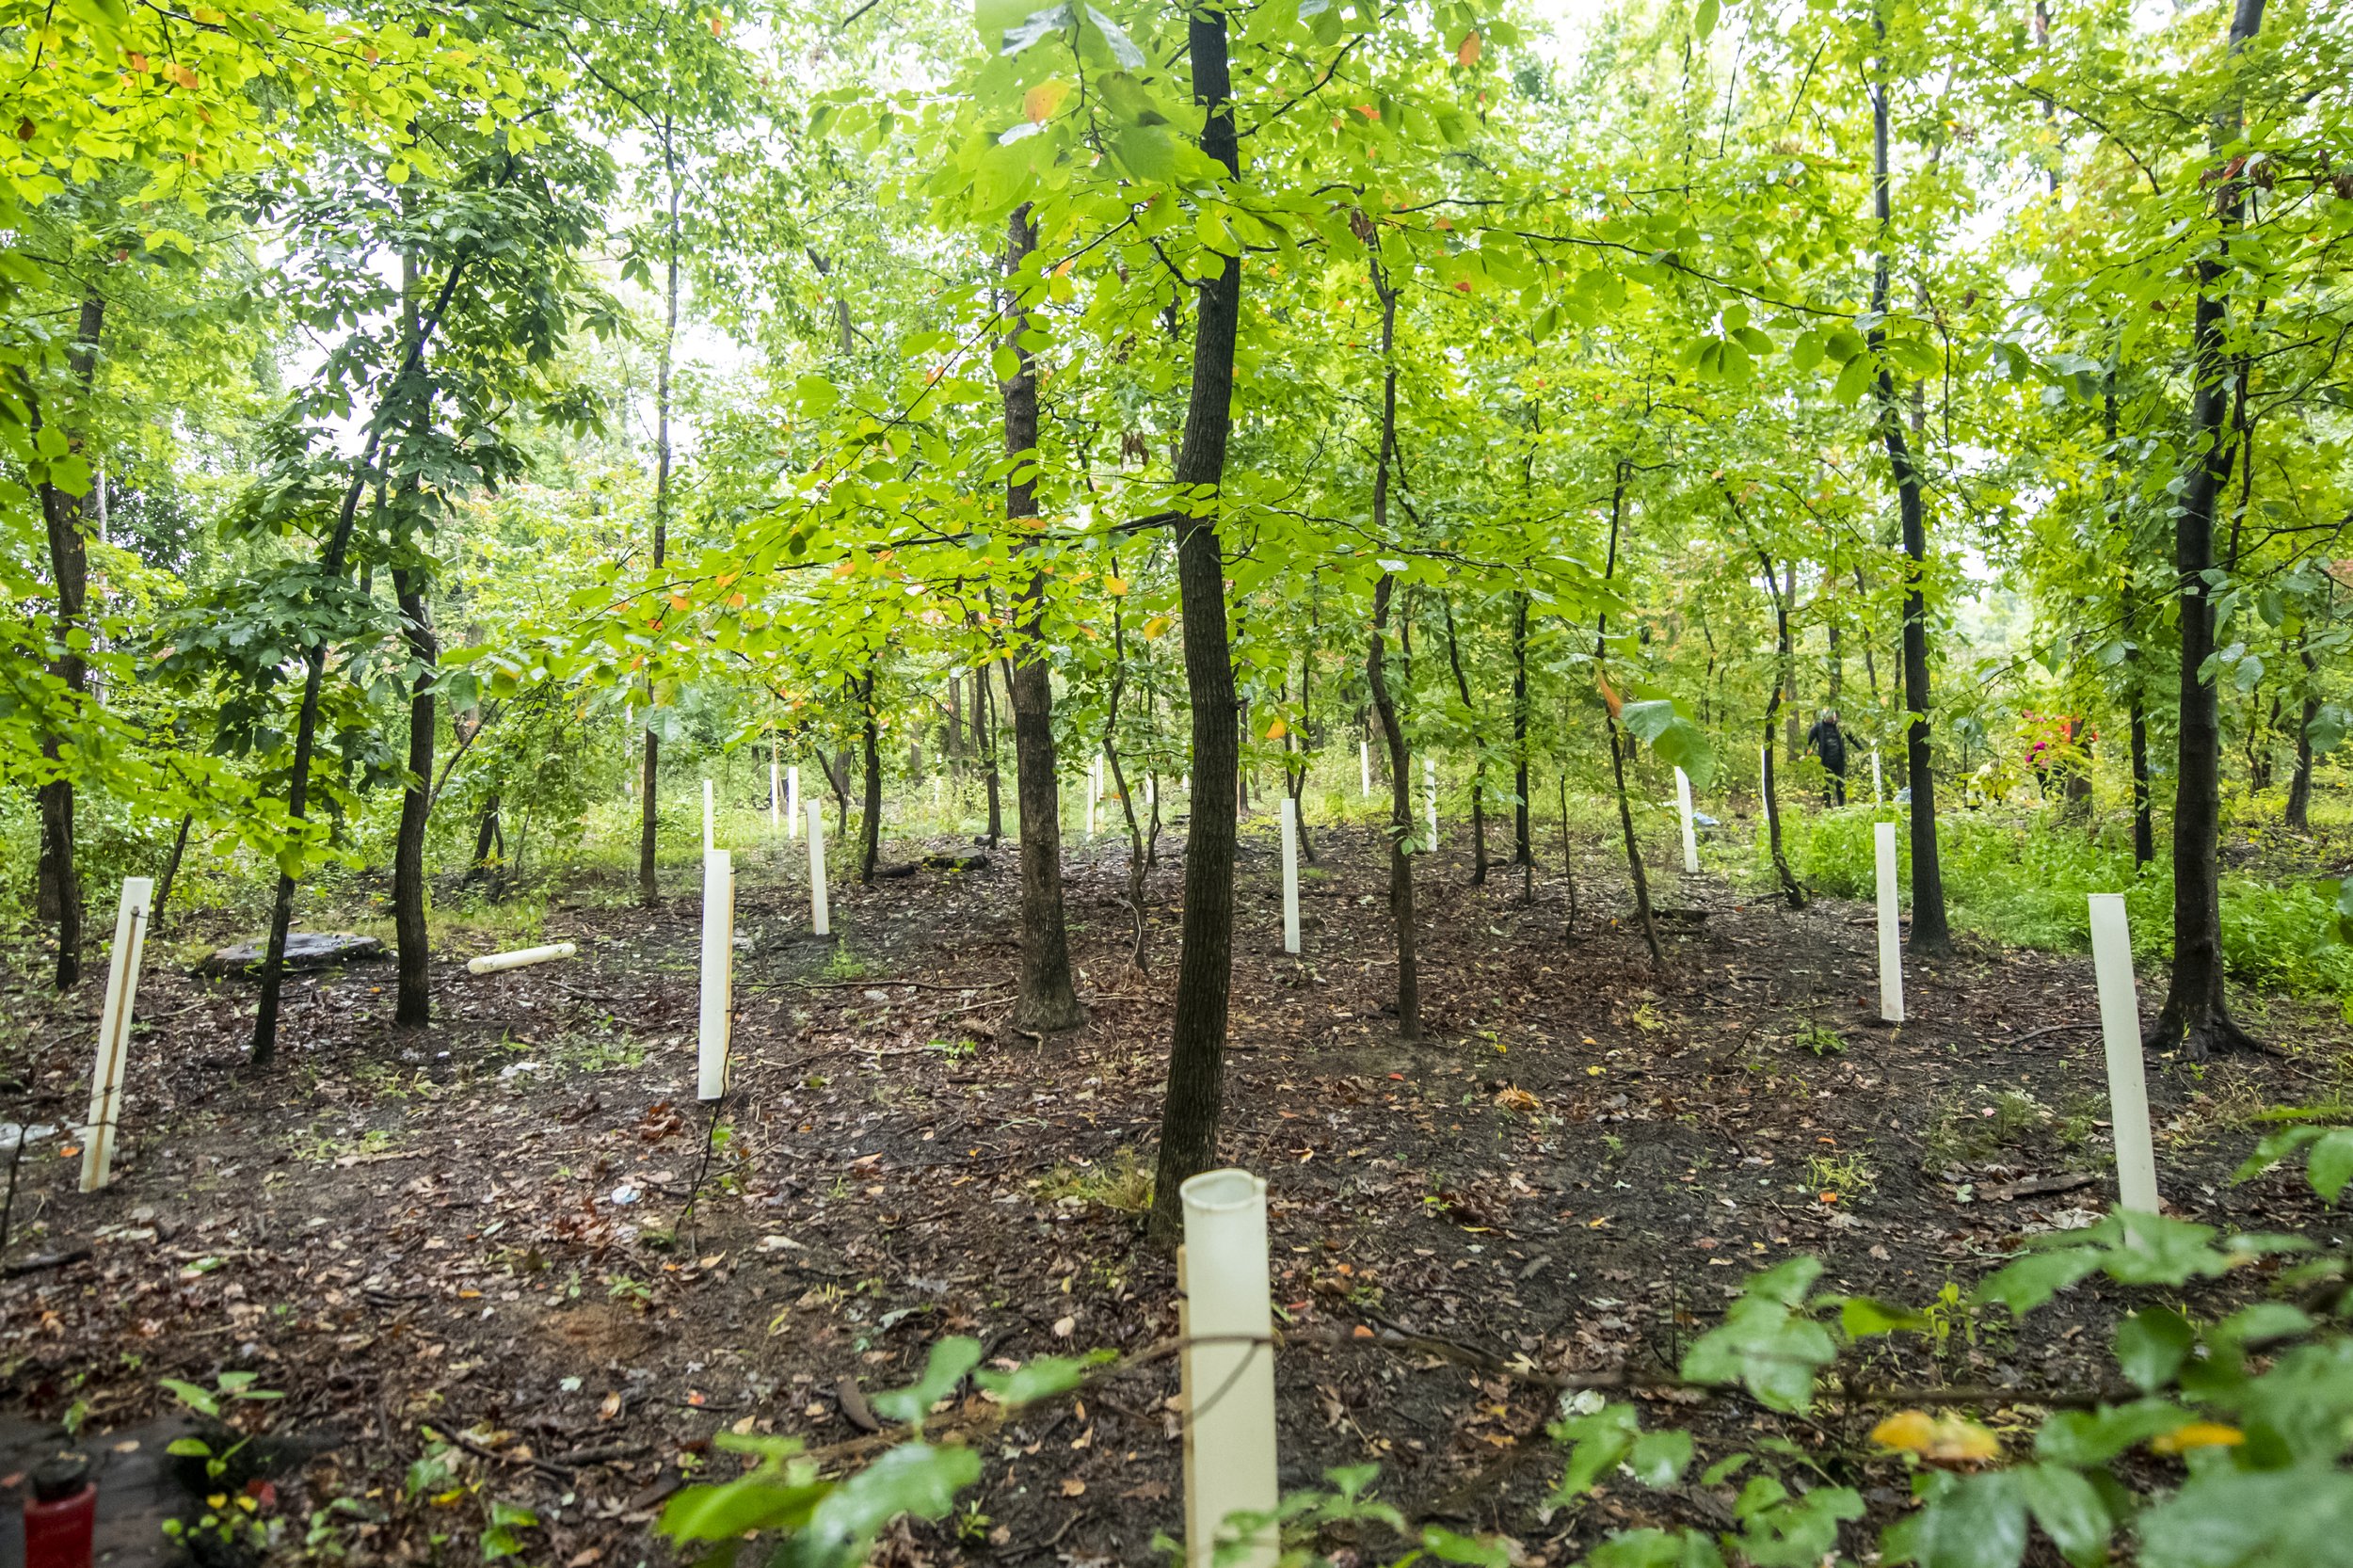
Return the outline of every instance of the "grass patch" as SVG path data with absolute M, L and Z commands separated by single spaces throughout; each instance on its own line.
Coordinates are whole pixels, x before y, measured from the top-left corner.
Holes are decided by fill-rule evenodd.
M 1074 1200 L 1081 1204 L 1097 1205 L 1130 1216 L 1141 1216 L 1149 1210 L 1153 1198 L 1153 1174 L 1139 1163 L 1132 1150 L 1122 1148 L 1108 1160 L 1097 1162 L 1078 1161 L 1058 1165 L 1033 1184 L 1040 1196 L 1050 1201 Z

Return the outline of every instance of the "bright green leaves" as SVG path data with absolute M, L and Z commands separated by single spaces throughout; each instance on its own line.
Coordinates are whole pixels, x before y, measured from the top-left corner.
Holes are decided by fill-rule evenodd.
M 1010 1372 L 981 1371 L 974 1374 L 978 1387 L 1007 1405 L 1017 1407 L 1055 1396 L 1078 1387 L 1092 1369 L 1113 1359 L 1112 1352 L 1099 1350 L 1080 1357 L 1045 1356 L 1032 1359 Z
M 1684 770 L 1696 787 L 1705 789 L 1712 779 L 1716 755 L 1705 730 L 1669 699 L 1626 702 L 1620 711 L 1619 719 L 1637 739 L 1650 745 L 1662 761 Z
M 1804 1295 L 1822 1270 L 1818 1259 L 1800 1256 L 1751 1278 L 1721 1324 L 1695 1342 L 1686 1356 L 1681 1371 L 1687 1379 L 1703 1384 L 1738 1383 L 1769 1408 L 1801 1414 L 1812 1405 L 1814 1374 L 1836 1357 L 1836 1345 L 1828 1330 L 1805 1315 Z
M 905 1424 L 920 1422 L 933 1404 L 948 1397 L 981 1357 L 980 1342 L 966 1336 L 952 1336 L 936 1342 L 931 1348 L 923 1376 L 911 1387 L 876 1394 L 871 1401 L 873 1411 L 888 1419 Z

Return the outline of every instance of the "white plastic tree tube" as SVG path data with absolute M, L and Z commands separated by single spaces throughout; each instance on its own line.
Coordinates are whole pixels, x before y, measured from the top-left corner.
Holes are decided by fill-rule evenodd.
M 829 936 L 829 912 L 825 874 L 822 804 L 813 799 L 806 804 L 806 812 L 809 857 L 812 930 L 816 936 Z
M 799 771 L 797 765 L 787 768 L 786 776 L 786 798 L 785 810 L 788 837 L 798 837 L 801 814 Z
M 1281 799 L 1281 833 L 1283 885 L 1283 938 L 1285 952 L 1297 956 L 1301 951 L 1298 860 L 1298 831 L 1297 804 L 1288 793 Z
M 1426 814 L 1429 836 L 1429 847 L 1434 852 L 1438 846 L 1438 792 L 1434 760 L 1425 759 L 1424 773 L 1427 794 Z
M 105 1187 L 111 1179 L 111 1163 L 119 1128 L 122 1082 L 145 933 L 152 906 L 152 880 L 136 876 L 124 879 L 102 1010 L 88 1124 L 84 1130 L 80 1190 L 87 1193 Z
M 474 975 L 488 975 L 575 956 L 578 951 L 575 943 L 562 942 L 525 949 L 478 956 L 467 962 L 468 972 Z
M 712 781 L 706 778 L 702 780 L 703 801 L 703 851 L 707 856 L 715 850 L 715 811 Z
M 632 705 L 624 705 L 624 737 L 625 763 L 623 776 L 625 798 L 634 798 L 635 775 L 639 766 L 637 732 L 634 725 Z
M 697 1097 L 705 1102 L 718 1099 L 726 1093 L 731 1027 L 731 987 L 733 947 L 733 875 L 729 853 L 712 850 L 704 856 L 697 1065 Z
M 2145 1083 L 2142 1040 L 2124 895 L 2089 894 L 2089 915 L 2111 1101 L 2111 1119 L 2117 1160 L 2121 1207 L 2133 1210 L 2155 1213 L 2159 1205 Z
M 1881 760 L 1879 748 L 1874 745 L 1871 756 L 1874 799 L 1874 805 L 1883 804 L 1883 790 Z
M 1147 772 L 1145 782 L 1145 807 L 1148 813 L 1157 804 L 1157 776 Z
M 1898 902 L 1897 846 L 1894 823 L 1881 822 L 1875 824 L 1877 929 L 1882 1021 L 1899 1025 L 1905 1018 Z
M 1674 771 L 1680 817 L 1684 865 L 1687 873 L 1697 873 L 1700 869 L 1696 842 L 1692 795 L 1689 779 L 1684 771 L 1678 766 Z
M 772 834 L 780 828 L 782 817 L 782 796 L 780 774 L 780 764 L 772 757 L 770 775 L 771 792 L 769 804 Z
M 1366 740 L 1360 740 L 1360 783 L 1361 798 L 1370 799 L 1371 786 L 1369 763 L 1369 743 Z
M 1180 1188 L 1186 1231 L 1180 1269 L 1184 1350 L 1180 1368 L 1185 1413 L 1186 1552 L 1188 1568 L 1209 1568 L 1219 1526 L 1236 1512 L 1271 1514 L 1279 1504 L 1265 1181 L 1241 1169 L 1220 1169 L 1193 1176 Z M 1277 1559 L 1277 1533 L 1269 1524 L 1232 1562 L 1243 1568 L 1271 1568 Z

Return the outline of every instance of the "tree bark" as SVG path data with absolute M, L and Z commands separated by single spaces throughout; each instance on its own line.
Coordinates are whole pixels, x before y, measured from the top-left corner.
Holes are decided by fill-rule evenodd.
M 431 1001 L 424 855 L 435 759 L 438 643 L 430 623 L 423 570 L 413 568 L 394 568 L 394 585 L 403 618 L 403 636 L 418 667 L 411 693 L 406 781 L 395 845 L 392 894 L 397 956 L 395 1027 L 423 1026 L 430 1022 Z
M 38 918 L 55 920 L 58 952 L 53 979 L 58 991 L 73 985 L 79 979 L 85 909 L 75 845 L 75 789 L 70 778 L 59 776 L 41 785 L 36 794 L 41 831 L 36 904 Z M 88 552 L 83 525 L 88 495 L 68 493 L 43 482 L 40 491 L 56 594 L 56 637 L 59 651 L 50 669 L 77 701 L 88 689 L 87 661 L 70 643 L 73 634 L 86 632 Z M 81 300 L 75 340 L 67 356 L 67 369 L 85 404 L 92 392 L 104 312 L 104 297 L 90 292 Z M 61 737 L 44 736 L 43 754 L 54 764 L 61 756 Z M 78 416 L 67 429 L 69 450 L 79 450 L 83 443 Z
M 1009 689 L 1014 709 L 1020 840 L 1022 962 L 1015 1015 L 1017 1026 L 1043 1032 L 1068 1031 L 1084 1020 L 1072 977 L 1066 931 L 1061 857 L 1058 758 L 1052 728 L 1052 693 L 1043 632 L 1045 572 L 1034 568 L 1022 591 L 1016 654 L 1009 662 Z M 1021 520 L 1038 515 L 1034 479 L 1038 429 L 1036 378 L 1031 354 L 1019 342 L 1030 323 L 1020 274 L 1034 248 L 1035 234 L 1026 203 L 1010 216 L 1005 253 L 1007 343 L 1016 356 L 1016 373 L 1001 387 L 1005 448 L 1009 460 L 1032 459 L 1008 476 L 1005 511 L 1018 536 Z
M 2224 296 L 2224 248 L 2243 218 L 2246 194 L 2235 170 L 2217 171 L 2218 233 L 2198 264 L 2200 283 L 2193 322 L 2194 387 L 2189 447 L 2193 457 L 2176 518 L 2174 559 L 2181 634 L 2175 808 L 2172 828 L 2174 943 L 2168 995 L 2145 1043 L 2153 1049 L 2184 1044 L 2191 1060 L 2202 1061 L 2217 1050 L 2254 1046 L 2227 1011 L 2219 925 L 2219 729 L 2217 690 L 2204 666 L 2214 650 L 2215 614 L 2207 574 L 2214 567 L 2214 531 L 2217 497 L 2235 456 L 2224 435 L 2229 398 L 2225 346 L 2229 302 Z M 2234 61 L 2260 28 L 2265 0 L 2236 0 L 2229 33 L 2228 51 Z M 2209 146 L 2217 158 L 2239 135 L 2243 114 L 2235 92 L 2214 115 Z
M 1181 948 L 1150 1231 L 1164 1245 L 1181 1233 L 1180 1184 L 1213 1164 L 1222 1110 L 1223 1059 L 1229 1014 L 1239 715 L 1225 608 L 1222 549 L 1214 495 L 1222 484 L 1229 433 L 1241 283 L 1241 259 L 1228 255 L 1199 289 L 1187 416 L 1173 479 L 1194 498 L 1176 525 L 1178 583 L 1187 679 L 1192 706 L 1193 786 L 1185 856 Z M 1194 100 L 1206 109 L 1200 143 L 1203 152 L 1239 177 L 1239 147 L 1233 113 L 1225 12 L 1207 6 L 1190 14 L 1187 25 Z
M 1913 916 L 1908 946 L 1917 954 L 1939 957 L 1951 952 L 1937 836 L 1929 716 L 1931 705 L 1924 583 L 1927 561 L 1924 505 L 1919 479 L 1897 406 L 1894 375 L 1882 358 L 1876 381 L 1881 428 L 1897 494 L 1907 575 L 1902 624 L 1902 674 L 1908 718 L 1906 737 L 1907 781 L 1910 789 L 1909 833 L 1913 876 Z M 1889 88 L 1884 80 L 1871 83 L 1873 120 L 1873 200 L 1880 238 L 1873 277 L 1872 310 L 1882 317 L 1888 307 L 1892 260 L 1889 248 L 1892 216 L 1889 162 Z M 1884 328 L 1874 327 L 1867 337 L 1875 356 L 1884 347 Z M 1875 27 L 1884 39 L 1884 16 L 1875 16 Z

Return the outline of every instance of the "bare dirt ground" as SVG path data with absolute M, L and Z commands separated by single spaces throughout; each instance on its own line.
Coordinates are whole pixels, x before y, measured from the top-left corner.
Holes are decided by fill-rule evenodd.
M 314 1533 L 352 1560 L 471 1560 L 494 1502 L 528 1508 L 522 1560 L 580 1567 L 674 1560 L 649 1523 L 681 1480 L 734 1473 L 712 1435 L 733 1429 L 840 1443 L 871 1420 L 864 1395 L 912 1381 L 933 1338 L 969 1333 L 996 1358 L 1146 1345 L 1174 1332 L 1172 1264 L 1139 1240 L 1169 1020 L 1181 839 L 1151 874 L 1149 972 L 1128 969 L 1123 840 L 1073 844 L 1068 895 L 1087 1025 L 1042 1044 L 1005 1027 L 1016 953 L 1014 864 L 834 889 L 835 943 L 809 937 L 797 844 L 740 854 L 737 1064 L 717 1114 L 694 1100 L 696 899 L 687 892 L 648 913 L 583 882 L 551 904 L 545 939 L 579 942 L 579 959 L 487 978 L 438 964 L 436 1027 L 394 1034 L 389 963 L 296 980 L 276 1072 L 238 1070 L 251 988 L 152 965 L 143 984 L 116 1185 L 84 1198 L 56 1139 L 24 1157 L 6 1267 L 0 1285 L 0 1401 L 26 1451 L 72 1430 L 101 1454 L 172 1410 L 157 1381 L 248 1368 L 285 1400 L 249 1410 L 303 1444 L 268 1488 L 291 1554 L 330 1498 L 352 1499 Z M 1879 1029 L 1868 909 L 1829 902 L 1797 914 L 1715 877 L 1658 876 L 1660 902 L 1684 910 L 1657 972 L 1625 925 L 1623 865 L 1593 844 L 1577 866 L 1583 918 L 1569 939 L 1557 859 L 1524 905 L 1515 872 L 1470 888 L 1465 835 L 1419 867 L 1427 1045 L 1395 1043 L 1382 852 L 1365 829 L 1318 832 L 1303 961 L 1281 954 L 1273 836 L 1263 823 L 1244 834 L 1224 1153 L 1269 1178 L 1278 1300 L 1292 1344 L 1277 1357 L 1286 1486 L 1368 1461 L 1409 1514 L 1512 1534 L 1530 1562 L 1561 1561 L 1614 1525 L 1724 1523 L 1724 1497 L 1696 1486 L 1549 1509 L 1551 1372 L 1669 1369 L 1750 1272 L 1804 1250 L 1828 1260 L 1823 1286 L 1923 1304 L 1993 1269 L 2030 1231 L 2084 1223 L 2113 1192 L 2089 959 L 1981 950 L 1911 973 L 1907 1026 Z M 967 1513 L 886 1541 L 887 1562 L 1140 1563 L 1179 1521 L 1175 1368 L 1163 1362 L 995 1432 Z M 2258 1017 L 2289 1056 L 2152 1067 L 2162 1186 L 2181 1214 L 2220 1226 L 2344 1232 L 2290 1176 L 2229 1185 L 2259 1105 L 2331 1098 L 2348 1043 L 2341 1021 L 2281 1002 Z M 1878 1353 L 1873 1375 L 2037 1392 L 2101 1387 L 2114 1301 L 2088 1288 L 2016 1329 L 1957 1306 Z M 76 992 L 56 999 L 26 977 L 5 999 L 4 1118 L 74 1124 L 82 1116 L 104 960 Z M 1901 1466 L 1867 1457 L 1873 1408 L 1828 1403 L 1801 1420 L 1728 1397 L 1660 1390 L 1700 1432 L 1702 1462 L 1778 1435 L 1886 1513 L 1902 1505 Z

